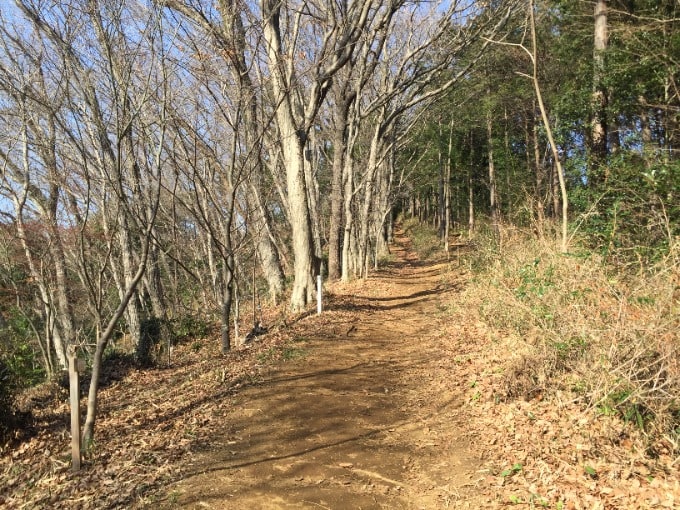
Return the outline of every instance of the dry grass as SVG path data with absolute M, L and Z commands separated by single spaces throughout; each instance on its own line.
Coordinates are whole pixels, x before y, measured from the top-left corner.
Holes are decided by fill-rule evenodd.
M 617 416 L 642 430 L 648 439 L 650 452 L 661 449 L 675 456 L 679 455 L 680 421 L 680 314 L 680 247 L 677 243 L 667 257 L 656 265 L 632 274 L 608 267 L 597 256 L 585 251 L 562 255 L 556 242 L 536 238 L 525 232 L 515 230 L 504 233 L 502 253 L 483 241 L 467 261 L 470 268 L 476 268 L 475 275 L 464 296 L 466 306 L 476 306 L 482 320 L 501 336 L 512 339 L 512 351 L 505 369 L 503 399 L 570 394 L 585 407 L 602 414 Z

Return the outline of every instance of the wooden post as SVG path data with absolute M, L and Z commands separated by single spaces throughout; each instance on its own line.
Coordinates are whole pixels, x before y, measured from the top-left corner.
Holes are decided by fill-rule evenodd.
M 81 453 L 80 413 L 79 402 L 80 398 L 79 389 L 79 373 L 81 369 L 82 360 L 78 360 L 74 348 L 69 348 L 68 358 L 69 366 L 70 397 L 71 419 L 71 432 L 72 470 L 76 471 L 80 470 L 81 464 Z
M 317 314 L 321 314 L 322 312 L 322 277 L 321 275 L 317 275 Z
M 257 329 L 258 323 L 256 312 L 256 270 L 255 265 L 253 265 L 252 278 L 252 306 L 253 322 L 253 326 L 254 330 Z

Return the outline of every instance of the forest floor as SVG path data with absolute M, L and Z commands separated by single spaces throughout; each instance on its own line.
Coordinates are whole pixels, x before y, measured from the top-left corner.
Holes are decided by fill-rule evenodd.
M 472 277 L 454 260 L 420 261 L 403 233 L 397 236 L 390 263 L 365 280 L 329 286 L 325 313 L 285 319 L 265 318 L 265 325 L 280 322 L 256 341 L 221 358 L 216 340 L 206 339 L 177 347 L 168 366 L 142 371 L 111 362 L 101 397 L 97 439 L 79 474 L 69 470 L 66 396 L 35 392 L 25 404 L 37 419 L 36 430 L 0 458 L 0 505 L 10 508 L 371 509 L 501 508 L 680 508 L 680 484 L 675 462 L 662 452 L 653 459 L 637 447 L 640 443 L 628 425 L 613 417 L 595 416 L 568 399 L 544 399 L 542 395 L 508 401 L 499 397 L 512 347 L 476 317 L 462 296 Z

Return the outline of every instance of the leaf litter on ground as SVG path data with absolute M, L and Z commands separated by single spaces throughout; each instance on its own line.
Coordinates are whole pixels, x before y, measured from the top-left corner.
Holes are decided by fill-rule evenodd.
M 282 324 L 246 349 L 235 350 L 224 357 L 219 354 L 217 334 L 196 345 L 177 345 L 170 364 L 153 369 L 124 371 L 103 387 L 95 441 L 78 474 L 70 470 L 68 396 L 62 391 L 47 392 L 34 408 L 35 432 L 0 458 L 0 506 L 21 509 L 48 508 L 114 508 L 149 507 L 165 496 L 164 488 L 180 477 L 197 453 L 214 448 L 213 439 L 216 435 L 229 443 L 240 440 L 225 419 L 240 388 L 264 376 L 270 364 L 284 359 L 285 347 L 322 331 L 339 338 L 356 333 L 356 310 L 372 313 L 371 296 L 390 295 L 390 284 L 359 281 L 348 284 L 338 283 L 330 288 L 333 312 L 300 320 L 268 319 Z M 421 341 L 438 341 L 444 354 L 424 374 L 438 393 L 412 397 L 421 405 L 434 408 L 450 394 L 465 397 L 456 426 L 464 426 L 483 466 L 471 484 L 483 508 L 514 506 L 571 509 L 616 508 L 680 508 L 680 466 L 668 444 L 649 445 L 641 431 L 617 417 L 595 413 L 567 391 L 546 395 L 539 391 L 526 398 L 506 399 L 504 373 L 520 350 L 513 334 L 480 320 L 474 300 L 469 301 L 463 290 L 437 320 L 431 335 Z M 440 429 L 432 429 L 428 447 L 449 437 Z M 356 298 L 356 286 L 371 286 L 368 293 Z M 440 502 L 449 504 L 451 495 L 442 489 Z M 461 271 L 452 269 L 458 287 Z M 423 321 L 433 323 L 433 317 L 423 317 Z

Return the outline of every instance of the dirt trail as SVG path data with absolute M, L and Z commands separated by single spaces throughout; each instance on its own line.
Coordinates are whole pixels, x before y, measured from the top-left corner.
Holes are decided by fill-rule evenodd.
M 301 509 L 356 509 L 477 508 L 469 497 L 479 463 L 471 449 L 458 413 L 463 397 L 445 390 L 444 378 L 456 377 L 451 364 L 444 357 L 437 325 L 443 319 L 442 307 L 455 296 L 456 283 L 446 280 L 444 264 L 421 264 L 408 249 L 406 238 L 397 237 L 396 262 L 361 285 L 349 287 L 355 296 L 339 296 L 324 318 L 325 322 L 288 351 L 292 359 L 276 365 L 260 382 L 233 395 L 233 412 L 224 423 L 224 435 L 190 460 L 184 480 L 169 489 L 169 507 L 178 508 Z

